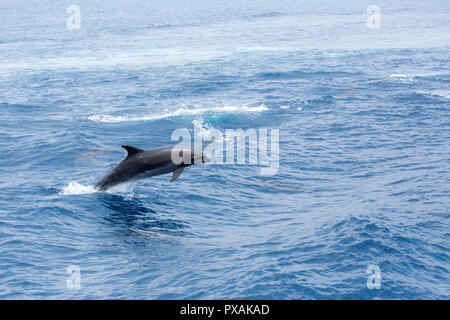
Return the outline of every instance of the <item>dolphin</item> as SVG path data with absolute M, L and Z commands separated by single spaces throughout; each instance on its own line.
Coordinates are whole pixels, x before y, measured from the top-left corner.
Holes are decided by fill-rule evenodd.
M 106 174 L 101 180 L 96 183 L 95 188 L 100 191 L 104 191 L 116 185 L 129 181 L 135 181 L 149 177 L 174 172 L 170 181 L 171 182 L 178 178 L 185 167 L 199 163 L 211 162 L 209 158 L 201 152 L 192 148 L 182 147 L 163 147 L 150 150 L 143 150 L 132 146 L 124 145 L 120 147 L 125 149 L 128 153 L 127 157 L 120 163 Z

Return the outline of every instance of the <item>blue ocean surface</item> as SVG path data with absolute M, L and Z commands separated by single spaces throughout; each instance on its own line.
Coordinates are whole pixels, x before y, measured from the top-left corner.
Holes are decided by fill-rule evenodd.
M 1 0 L 0 11 L 0 299 L 449 299 L 450 115 L 450 1 L 444 0 L 422 1 L 292 1 L 288 0 L 216 1 L 208 0 L 60 1 Z M 258 165 L 211 164 L 188 167 L 177 180 L 169 184 L 170 174 L 121 185 L 104 192 L 96 192 L 92 185 L 126 156 L 121 144 L 147 149 L 174 144 L 170 135 L 178 128 L 197 129 L 205 138 L 212 130 L 241 129 L 279 129 L 279 169 L 276 175 L 261 176 Z M 70 29 L 71 4 L 80 8 L 80 28 Z M 379 25 L 370 25 L 371 5 L 379 7 Z

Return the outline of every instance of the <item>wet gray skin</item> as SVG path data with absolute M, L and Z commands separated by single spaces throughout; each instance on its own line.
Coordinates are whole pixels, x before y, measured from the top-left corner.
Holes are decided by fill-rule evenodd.
M 100 181 L 96 183 L 95 188 L 100 191 L 104 191 L 116 185 L 126 182 L 133 181 L 168 173 L 174 172 L 170 182 L 174 181 L 181 173 L 185 167 L 199 163 L 211 162 L 209 158 L 201 152 L 192 148 L 178 147 L 165 147 L 148 150 L 144 150 L 131 146 L 121 146 L 128 151 L 128 156 L 119 164 L 107 173 Z M 180 162 L 179 164 L 172 162 L 172 152 L 178 153 Z

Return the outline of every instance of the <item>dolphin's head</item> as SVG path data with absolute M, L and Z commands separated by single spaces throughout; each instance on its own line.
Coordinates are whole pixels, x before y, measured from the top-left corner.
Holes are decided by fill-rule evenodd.
M 196 164 L 211 162 L 210 158 L 208 157 L 202 152 L 193 148 L 181 147 L 174 147 L 171 151 L 171 161 L 176 165 L 188 166 Z
M 211 162 L 210 158 L 207 157 L 203 152 L 193 149 L 192 148 L 191 157 L 191 164 L 195 164 Z

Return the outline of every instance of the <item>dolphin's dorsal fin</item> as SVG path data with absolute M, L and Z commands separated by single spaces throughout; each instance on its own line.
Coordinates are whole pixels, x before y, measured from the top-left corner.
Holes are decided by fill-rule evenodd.
M 128 154 L 127 158 L 128 158 L 136 154 L 144 151 L 144 150 L 131 146 L 125 145 L 120 146 L 125 149 L 126 151 L 127 149 Z

